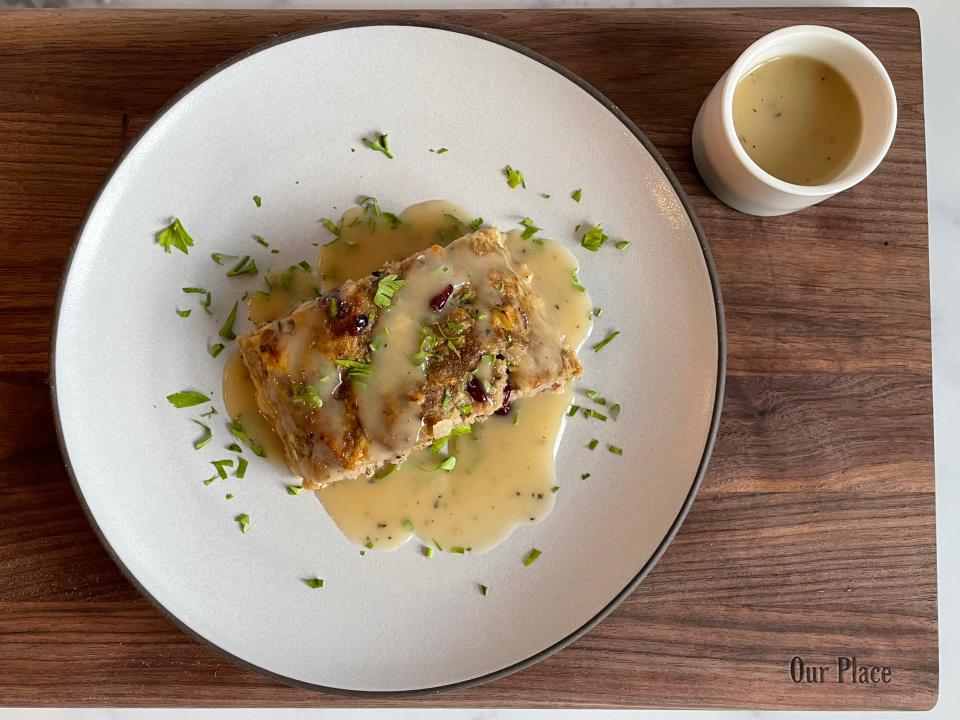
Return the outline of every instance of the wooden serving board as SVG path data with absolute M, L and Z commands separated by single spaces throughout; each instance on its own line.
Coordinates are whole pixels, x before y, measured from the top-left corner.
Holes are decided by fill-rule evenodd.
M 0 705 L 361 706 L 550 706 L 772 708 L 930 708 L 938 697 L 938 667 L 930 331 L 921 54 L 918 16 L 910 9 L 807 9 L 784 10 L 417 12 L 343 12 L 37 11 L 0 13 L 0 586 Z M 85 211 L 115 160 L 157 109 L 189 82 L 230 56 L 282 33 L 336 22 L 374 18 L 454 22 L 486 30 L 527 45 L 579 74 L 620 106 L 659 147 L 693 201 L 711 245 L 721 280 L 729 339 L 727 393 L 719 439 L 706 481 L 679 535 L 646 581 L 617 611 L 576 643 L 532 668 L 484 687 L 406 700 L 353 697 L 296 690 L 233 664 L 186 635 L 135 591 L 109 559 L 81 511 L 58 451 L 49 402 L 48 367 L 52 314 L 63 264 Z M 699 104 L 717 78 L 752 40 L 779 27 L 801 23 L 831 24 L 865 41 L 887 66 L 898 94 L 900 121 L 889 157 L 865 183 L 819 206 L 787 217 L 763 219 L 735 213 L 708 194 L 692 166 L 689 134 Z M 859 666 L 877 666 L 876 683 L 837 682 L 838 657 L 855 657 Z M 791 679 L 791 659 L 803 659 L 803 681 Z

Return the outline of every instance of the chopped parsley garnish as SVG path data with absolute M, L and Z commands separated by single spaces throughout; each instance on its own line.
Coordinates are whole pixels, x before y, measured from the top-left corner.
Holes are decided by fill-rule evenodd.
M 572 192 L 570 196 L 575 202 L 580 203 L 582 196 L 582 189 L 578 188 Z
M 422 546 L 422 550 L 423 554 L 426 558 L 432 558 L 433 554 L 433 548 L 429 546 Z
M 321 578 L 310 578 L 308 579 L 303 579 L 303 582 L 309 587 L 313 589 L 324 588 L 324 580 Z
M 584 395 L 589 398 L 589 399 L 594 400 L 598 397 L 598 392 L 594 390 L 584 390 Z
M 340 233 L 340 227 L 336 224 L 330 219 L 325 217 L 320 219 L 320 223 L 330 232 L 335 236 L 339 237 Z
M 304 487 L 297 485 L 287 485 L 286 488 L 287 493 L 294 496 L 299 495 L 302 491 Z
M 234 498 L 234 495 L 231 493 L 226 493 L 225 495 L 225 499 L 230 500 Z
M 617 403 L 610 406 L 610 414 L 612 418 L 616 421 L 621 411 L 621 405 Z
M 609 237 L 603 231 L 601 225 L 595 225 L 589 230 L 585 232 L 580 241 L 581 246 L 595 253 L 602 246 Z
M 176 312 L 180 317 L 184 318 L 189 317 L 191 313 L 191 309 L 181 310 L 176 308 Z
M 531 549 L 531 550 L 523 561 L 523 566 L 529 566 L 533 564 L 542 554 L 540 550 L 536 548 Z
M 472 413 L 473 409 L 472 404 L 466 403 L 459 406 L 459 410 L 462 415 L 468 415 Z
M 212 432 L 210 427 L 201 422 L 196 420 L 191 421 L 202 427 L 204 432 L 201 438 L 200 438 L 193 443 L 195 450 L 199 450 L 206 446 L 212 440 Z
M 264 449 L 253 441 L 244 430 L 239 420 L 234 419 L 228 427 L 232 435 L 241 442 L 249 446 L 256 456 L 262 457 L 266 457 L 266 453 Z
M 336 363 L 341 367 L 348 369 L 348 376 L 352 383 L 362 388 L 365 386 L 365 381 L 370 375 L 372 371 L 372 367 L 367 362 L 344 359 L 336 359 Z
M 593 317 L 598 318 L 602 317 L 603 309 L 600 307 L 598 307 L 593 310 Z
M 595 418 L 603 422 L 607 422 L 607 416 L 595 410 L 588 408 L 584 408 L 584 417 L 590 418 L 591 417 Z
M 404 530 L 410 532 L 414 531 L 414 526 L 411 520 L 404 518 L 401 524 Z
M 379 279 L 374 299 L 374 303 L 379 307 L 385 309 L 390 307 L 393 298 L 397 291 L 405 285 L 405 281 L 398 278 L 396 274 L 391 273 Z
M 337 298 L 332 297 L 328 299 L 328 312 L 331 317 L 336 317 L 338 310 L 338 302 Z
M 375 140 L 363 139 L 363 143 L 369 148 L 375 151 L 383 153 L 388 159 L 393 159 L 394 156 L 391 153 L 389 147 L 387 134 L 378 134 Z
M 312 273 L 313 269 L 309 262 L 305 260 L 303 260 L 296 264 L 307 273 Z
M 599 440 L 598 440 L 594 438 L 589 442 L 587 448 L 594 451 L 599 444 Z
M 476 231 L 482 226 L 484 221 L 482 217 L 477 217 L 470 222 L 468 226 L 471 231 Z
M 580 477 L 582 479 L 580 480 L 585 480 L 591 477 L 591 473 L 587 472 L 586 473 L 582 473 Z
M 625 250 L 630 246 L 630 242 L 624 240 L 620 240 L 615 245 L 616 249 L 621 250 Z
M 556 493 L 560 488 L 559 486 L 555 485 L 551 487 L 550 490 L 552 493 Z
M 437 155 L 438 154 L 443 154 L 447 152 L 448 152 L 448 148 L 444 147 L 441 147 L 436 150 Z
M 465 554 L 466 548 L 459 546 L 453 546 L 449 548 L 449 552 L 456 554 Z
M 258 235 L 253 235 L 253 239 L 260 245 L 265 247 L 269 247 L 269 243 L 262 236 Z
M 612 453 L 616 455 L 623 455 L 623 451 L 620 447 L 610 444 L 607 445 L 607 450 Z
M 444 392 L 442 403 L 442 409 L 445 410 L 449 408 L 451 404 L 452 400 L 452 393 L 448 387 Z
M 532 219 L 528 217 L 524 217 L 519 224 L 525 228 L 521 235 L 521 239 L 525 240 L 529 239 L 542 230 L 542 228 L 538 227 L 533 223 Z
M 250 523 L 250 519 L 248 514 L 243 513 L 236 516 L 235 521 L 237 522 L 242 533 L 247 533 L 249 528 Z
M 171 253 L 171 248 L 176 248 L 185 254 L 189 254 L 189 247 L 194 246 L 194 241 L 182 224 L 179 218 L 174 218 L 173 222 L 168 226 L 156 234 L 156 242 L 164 249 L 167 254 Z
M 507 179 L 507 182 L 510 188 L 516 188 L 518 185 L 526 188 L 525 180 L 522 173 L 518 170 L 512 168 L 511 166 L 507 165 L 504 169 L 504 173 Z
M 207 418 L 212 417 L 212 416 L 217 414 L 217 411 L 215 407 L 211 406 L 211 407 L 208 412 L 200 414 L 200 417 L 204 417 Z
M 374 545 L 372 542 L 373 541 L 368 541 L 363 545 L 368 549 L 373 549 Z
M 201 294 L 205 296 L 202 302 L 202 306 L 208 314 L 211 314 L 210 307 L 212 299 L 212 294 L 207 290 L 203 288 L 193 287 L 182 288 L 182 290 L 185 294 Z
M 215 358 L 221 353 L 226 346 L 222 343 L 217 343 L 209 347 L 209 352 L 211 356 Z
M 586 292 L 586 288 L 579 282 L 578 275 L 578 270 L 574 269 L 572 272 L 572 284 L 573 288 L 579 292 Z
M 613 331 L 608 334 L 603 340 L 596 344 L 592 346 L 593 352 L 598 352 L 602 349 L 621 333 L 618 331 Z
M 381 210 L 377 200 L 371 196 L 359 196 L 356 201 L 359 206 L 361 207 L 364 212 L 375 217 L 381 215 Z
M 234 463 L 232 459 L 226 459 L 213 461 L 211 463 L 215 468 L 220 478 L 225 480 L 227 477 L 226 467 L 233 467 Z
M 571 404 L 567 412 L 567 417 L 573 417 L 582 407 L 576 404 Z
M 238 306 L 238 302 L 235 302 L 225 322 L 219 331 L 219 335 L 225 339 L 230 340 L 234 340 L 237 338 L 233 328 L 236 318 Z
M 239 256 L 230 255 L 216 252 L 211 254 L 211 257 L 216 264 L 220 265 L 228 261 L 237 259 Z
M 233 277 L 245 275 L 250 275 L 255 276 L 259 273 L 255 260 L 252 260 L 250 256 L 245 255 L 226 273 L 228 277 Z
M 215 475 L 205 480 L 204 479 L 203 484 L 207 486 L 213 483 L 217 479 L 217 475 Z
M 305 384 L 295 390 L 293 396 L 293 403 L 300 405 L 309 405 L 316 408 L 321 408 L 323 405 L 323 399 L 318 388 L 314 385 Z
M 479 584 L 479 589 L 482 596 L 487 596 L 489 592 L 489 587 L 483 584 Z
M 542 193 L 541 196 L 544 199 L 550 199 L 551 197 L 551 195 L 546 193 Z
M 243 453 L 243 448 L 239 444 L 235 443 L 231 443 L 226 449 L 238 453 Z
M 212 401 L 208 396 L 197 391 L 184 390 L 167 396 L 166 399 L 177 408 L 183 408 L 190 407 Z
M 402 223 L 399 217 L 395 214 L 391 212 L 383 212 L 382 215 L 387 221 L 389 225 L 393 230 L 400 227 Z
M 457 458 L 453 456 L 449 456 L 438 465 L 437 470 L 442 470 L 448 472 L 452 471 L 456 465 Z
M 254 195 L 253 198 L 254 204 L 255 202 L 256 207 L 261 207 L 262 203 L 262 198 L 258 195 Z
M 237 460 L 238 460 L 238 465 L 235 473 L 235 477 L 239 479 L 243 479 L 244 477 L 249 463 L 244 457 L 240 456 Z

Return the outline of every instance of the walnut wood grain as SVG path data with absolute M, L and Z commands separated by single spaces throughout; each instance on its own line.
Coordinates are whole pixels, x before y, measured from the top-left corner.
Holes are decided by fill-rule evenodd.
M 0 705 L 532 706 L 923 709 L 935 704 L 938 689 L 933 456 L 923 114 L 919 22 L 914 11 L 897 9 L 799 9 L 779 10 L 420 12 L 0 12 L 0 155 L 0 500 Z M 290 688 L 234 664 L 191 638 L 136 593 L 110 560 L 81 512 L 58 453 L 46 386 L 52 314 L 63 263 L 87 207 L 117 157 L 169 97 L 219 62 L 279 34 L 338 21 L 389 18 L 462 23 L 524 43 L 589 80 L 634 119 L 668 159 L 695 206 L 712 246 L 724 293 L 729 344 L 727 398 L 717 447 L 705 484 L 682 530 L 648 579 L 616 612 L 576 643 L 538 665 L 485 687 L 413 699 L 357 699 Z M 898 95 L 900 118 L 895 142 L 885 163 L 863 184 L 817 207 L 783 218 L 758 219 L 733 212 L 708 195 L 692 164 L 688 137 L 696 110 L 714 81 L 748 43 L 775 28 L 805 22 L 833 25 L 866 41 L 889 69 Z M 830 666 L 839 654 L 893 667 L 892 683 L 880 686 L 794 684 L 787 667 L 794 655 Z

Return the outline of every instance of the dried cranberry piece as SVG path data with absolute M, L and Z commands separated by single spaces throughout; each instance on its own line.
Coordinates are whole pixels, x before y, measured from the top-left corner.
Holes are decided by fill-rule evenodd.
M 512 390 L 511 383 L 507 382 L 504 388 L 503 395 L 503 403 L 501 407 L 494 412 L 495 415 L 504 416 L 510 413 L 511 409 L 511 405 L 510 401 Z
M 454 289 L 452 284 L 448 284 L 444 289 L 430 300 L 430 307 L 433 311 L 438 312 L 442 310 L 449 299 Z
M 489 399 L 486 391 L 482 383 L 475 377 L 471 377 L 471 378 L 467 385 L 467 390 L 473 400 L 479 403 L 485 403 Z

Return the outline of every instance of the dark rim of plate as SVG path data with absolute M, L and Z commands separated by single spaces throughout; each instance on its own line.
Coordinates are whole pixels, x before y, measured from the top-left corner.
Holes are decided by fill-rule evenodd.
M 487 32 L 448 23 L 393 20 L 386 19 L 381 21 L 356 21 L 303 30 L 271 40 L 247 50 L 221 63 L 195 80 L 166 103 L 115 163 L 87 211 L 68 255 L 55 308 L 51 353 L 51 394 L 57 438 L 67 471 L 81 505 L 95 533 L 113 560 L 133 586 L 180 629 L 199 642 L 213 649 L 242 667 L 254 670 L 283 683 L 301 688 L 357 697 L 409 697 L 468 688 L 493 681 L 529 667 L 571 644 L 611 613 L 647 576 L 677 533 L 691 506 L 703 479 L 716 439 L 723 400 L 726 364 L 726 335 L 723 308 L 717 274 L 703 230 L 681 185 L 661 154 L 638 127 L 612 102 L 590 84 L 563 66 L 519 44 Z M 56 341 L 64 293 L 75 253 L 90 217 L 118 169 L 152 127 L 185 96 L 225 69 L 253 55 L 287 42 L 322 33 L 369 26 L 416 26 L 468 35 L 505 47 L 540 63 L 574 83 L 600 103 L 634 135 L 657 163 L 681 202 L 697 236 L 710 279 L 716 311 L 718 360 L 715 397 L 711 421 L 699 466 L 688 493 L 676 517 L 655 551 L 631 581 L 603 608 L 574 631 L 541 651 L 501 669 L 470 679 L 439 686 L 409 690 L 372 691 L 337 688 L 302 681 L 273 672 L 236 656 L 216 645 L 186 625 L 147 591 L 116 553 L 102 532 L 84 497 L 73 469 L 65 443 L 57 399 L 56 364 Z

